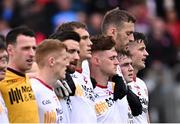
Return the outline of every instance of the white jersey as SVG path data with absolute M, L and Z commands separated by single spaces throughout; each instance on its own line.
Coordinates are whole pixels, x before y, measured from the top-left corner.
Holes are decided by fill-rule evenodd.
M 149 99 L 148 96 L 148 92 L 147 87 L 143 80 L 142 80 L 138 78 L 136 78 L 136 81 L 129 83 L 128 82 L 128 86 L 130 86 L 130 88 L 140 99 L 143 109 L 142 114 L 138 116 L 134 117 L 133 118 L 133 122 L 136 123 L 143 123 L 141 124 L 149 123 L 148 108 Z
M 128 108 L 128 119 L 129 119 L 128 123 L 133 123 L 133 118 L 132 120 L 133 116 L 127 100 L 127 99 L 126 95 L 124 98 L 119 101 L 120 102 L 122 102 L 118 105 L 121 105 L 124 106 L 122 105 L 127 106 L 125 108 L 129 107 Z M 117 66 L 117 70 L 116 73 L 120 76 L 121 76 L 123 80 L 125 83 L 126 86 L 127 84 L 122 73 L 121 68 L 118 64 Z M 126 110 L 122 112 L 124 113 L 122 114 L 126 114 Z
M 128 123 L 129 121 L 128 115 L 129 109 L 128 103 L 126 97 L 126 95 L 123 99 L 115 101 L 113 99 L 113 95 L 114 83 L 109 81 L 107 87 L 98 86 L 98 84 L 94 90 L 95 95 L 96 111 L 98 123 Z
M 38 108 L 39 114 L 40 123 L 68 123 L 69 121 L 68 115 L 65 113 L 60 102 L 52 88 L 39 79 L 35 78 L 31 78 L 33 79 L 30 79 L 32 88 L 34 93 L 35 93 L 35 97 L 38 104 Z
M 75 94 L 74 96 L 70 96 L 70 103 L 69 103 L 71 107 L 69 108 L 72 108 L 70 114 L 70 122 L 73 123 L 96 123 L 97 121 L 97 119 L 95 111 L 95 105 L 94 101 L 95 99 L 92 85 L 90 79 L 80 73 L 76 71 L 74 72 L 76 73 L 71 74 L 71 76 L 75 84 L 76 88 Z
M 88 60 L 84 60 L 82 63 L 82 74 L 87 77 L 90 77 L 90 73 L 89 64 Z
M 0 123 L 9 123 L 8 116 L 8 112 L 3 99 L 1 93 L 0 94 Z

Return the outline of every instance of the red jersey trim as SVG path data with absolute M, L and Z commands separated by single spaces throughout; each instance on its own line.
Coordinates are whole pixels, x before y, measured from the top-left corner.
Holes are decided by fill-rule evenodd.
M 98 84 L 96 84 L 96 86 L 104 89 L 108 87 L 107 86 L 103 86 Z
M 36 79 L 45 86 L 51 90 L 53 90 L 53 88 L 40 79 L 36 77 L 32 77 Z
M 77 72 L 82 73 L 83 69 L 81 67 L 77 67 L 76 70 Z
M 136 75 L 134 73 L 133 77 L 133 81 L 136 82 Z

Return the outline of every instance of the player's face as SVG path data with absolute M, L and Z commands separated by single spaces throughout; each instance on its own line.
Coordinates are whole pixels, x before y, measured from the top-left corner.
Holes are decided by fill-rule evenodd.
M 100 63 L 99 64 L 101 71 L 108 76 L 112 76 L 116 74 L 117 66 L 119 63 L 117 59 L 117 53 L 115 49 L 116 48 L 111 48 L 113 49 L 104 51 L 103 52 L 102 54 L 104 55 L 99 56 Z
M 31 37 L 23 35 L 19 35 L 16 40 L 16 44 L 14 45 L 8 45 L 8 52 L 10 57 L 9 62 L 11 67 L 12 67 L 18 71 L 23 72 L 21 73 L 25 73 L 28 70 L 30 70 L 34 61 L 35 52 L 36 48 L 36 42 L 35 37 Z
M 133 41 L 136 43 L 132 43 L 135 45 L 129 45 L 129 49 L 131 56 L 132 54 L 132 59 L 133 67 L 137 69 L 138 70 L 144 69 L 145 67 L 145 61 L 148 55 L 149 55 L 147 51 L 146 52 L 146 47 L 144 43 L 145 42 L 139 42 Z
M 119 64 L 121 68 L 122 73 L 127 83 L 134 81 L 133 80 L 133 72 L 134 70 L 132 66 L 132 59 L 130 57 L 124 56 L 120 56 L 119 58 L 118 56 Z
M 69 52 L 68 54 L 67 52 L 65 49 L 61 51 L 58 55 L 55 60 L 55 64 L 54 69 L 56 74 L 57 72 L 57 79 L 65 79 L 65 75 L 67 67 L 69 64 L 69 54 L 68 56 Z
M 78 28 L 78 29 L 73 30 L 79 34 L 81 38 L 80 43 L 80 58 L 81 60 L 90 59 L 92 57 L 91 53 L 91 49 L 92 43 L 90 39 L 89 33 L 87 32 L 88 31 L 82 28 Z
M 8 55 L 6 50 L 0 50 L 0 81 L 4 79 L 5 75 L 6 68 L 8 63 Z
M 68 50 L 67 51 L 69 54 L 69 64 L 67 68 L 67 72 L 72 73 L 74 73 L 77 66 L 77 63 L 80 58 L 79 55 L 80 48 L 79 47 L 79 43 L 77 41 L 71 40 L 67 40 L 63 42 L 67 47 Z
M 123 23 L 119 30 L 117 28 L 117 35 L 115 36 L 116 46 L 115 46 L 117 51 L 127 51 L 128 45 L 128 44 L 130 41 L 134 41 L 134 35 L 133 37 L 134 27 L 134 23 L 130 22 L 123 22 Z

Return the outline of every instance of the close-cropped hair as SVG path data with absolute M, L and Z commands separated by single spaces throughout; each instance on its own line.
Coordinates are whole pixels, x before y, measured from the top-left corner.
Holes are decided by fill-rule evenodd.
M 80 38 L 79 34 L 73 31 L 67 31 L 69 30 L 66 31 L 56 32 L 49 36 L 49 39 L 57 39 L 63 42 L 66 40 L 73 40 L 79 42 L 80 42 Z
M 0 36 L 0 50 L 6 50 L 6 46 L 5 39 L 1 34 Z
M 60 41 L 56 39 L 46 39 L 42 41 L 37 47 L 35 55 L 35 59 L 39 67 L 42 67 L 46 65 L 44 64 L 48 62 L 45 60 L 48 55 L 53 54 L 59 56 L 59 53 L 65 49 L 66 51 L 67 49 L 66 44 L 65 46 L 62 42 L 58 42 Z
M 67 22 L 62 24 L 58 27 L 56 31 L 58 32 L 67 31 L 71 31 L 75 29 L 80 29 L 78 28 L 86 29 L 87 31 L 87 26 L 84 24 L 80 22 L 73 21 L 71 22 Z
M 128 12 L 124 10 L 120 10 L 118 6 L 117 8 L 111 10 L 107 12 L 106 13 L 102 21 L 101 29 L 104 34 L 106 34 L 107 30 L 108 29 L 110 25 L 112 25 L 120 29 L 121 26 L 123 22 L 130 22 L 134 23 L 136 22 L 136 18 Z
M 134 41 L 138 43 L 144 42 L 145 46 L 148 42 L 147 37 L 146 38 L 145 34 L 139 32 L 135 32 L 133 33 L 134 37 Z
M 92 52 L 94 52 L 108 50 L 112 49 L 115 45 L 115 42 L 111 36 L 99 35 L 95 35 L 97 36 L 93 36 L 92 35 L 91 40 L 93 44 L 91 47 Z
M 31 37 L 35 37 L 35 33 L 32 31 L 34 30 L 32 30 L 26 26 L 20 26 L 18 27 L 17 27 L 13 29 L 9 32 L 8 33 L 6 37 L 6 42 L 7 46 L 9 44 L 16 44 L 16 40 L 18 36 L 22 34 L 23 35 Z
M 118 52 L 118 58 L 120 58 L 124 56 L 128 56 L 126 57 L 131 58 L 132 56 L 129 51 L 124 51 L 124 50 L 120 52 Z

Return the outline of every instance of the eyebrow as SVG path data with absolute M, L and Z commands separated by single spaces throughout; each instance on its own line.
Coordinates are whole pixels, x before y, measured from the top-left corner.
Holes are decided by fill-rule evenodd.
M 84 36 L 82 36 L 81 39 L 86 39 L 90 36 L 86 35 Z
M 131 34 L 135 32 L 133 31 L 126 31 L 126 33 L 131 33 Z
M 80 51 L 75 49 L 68 49 L 67 52 L 69 53 L 76 52 L 76 50 L 78 54 Z

